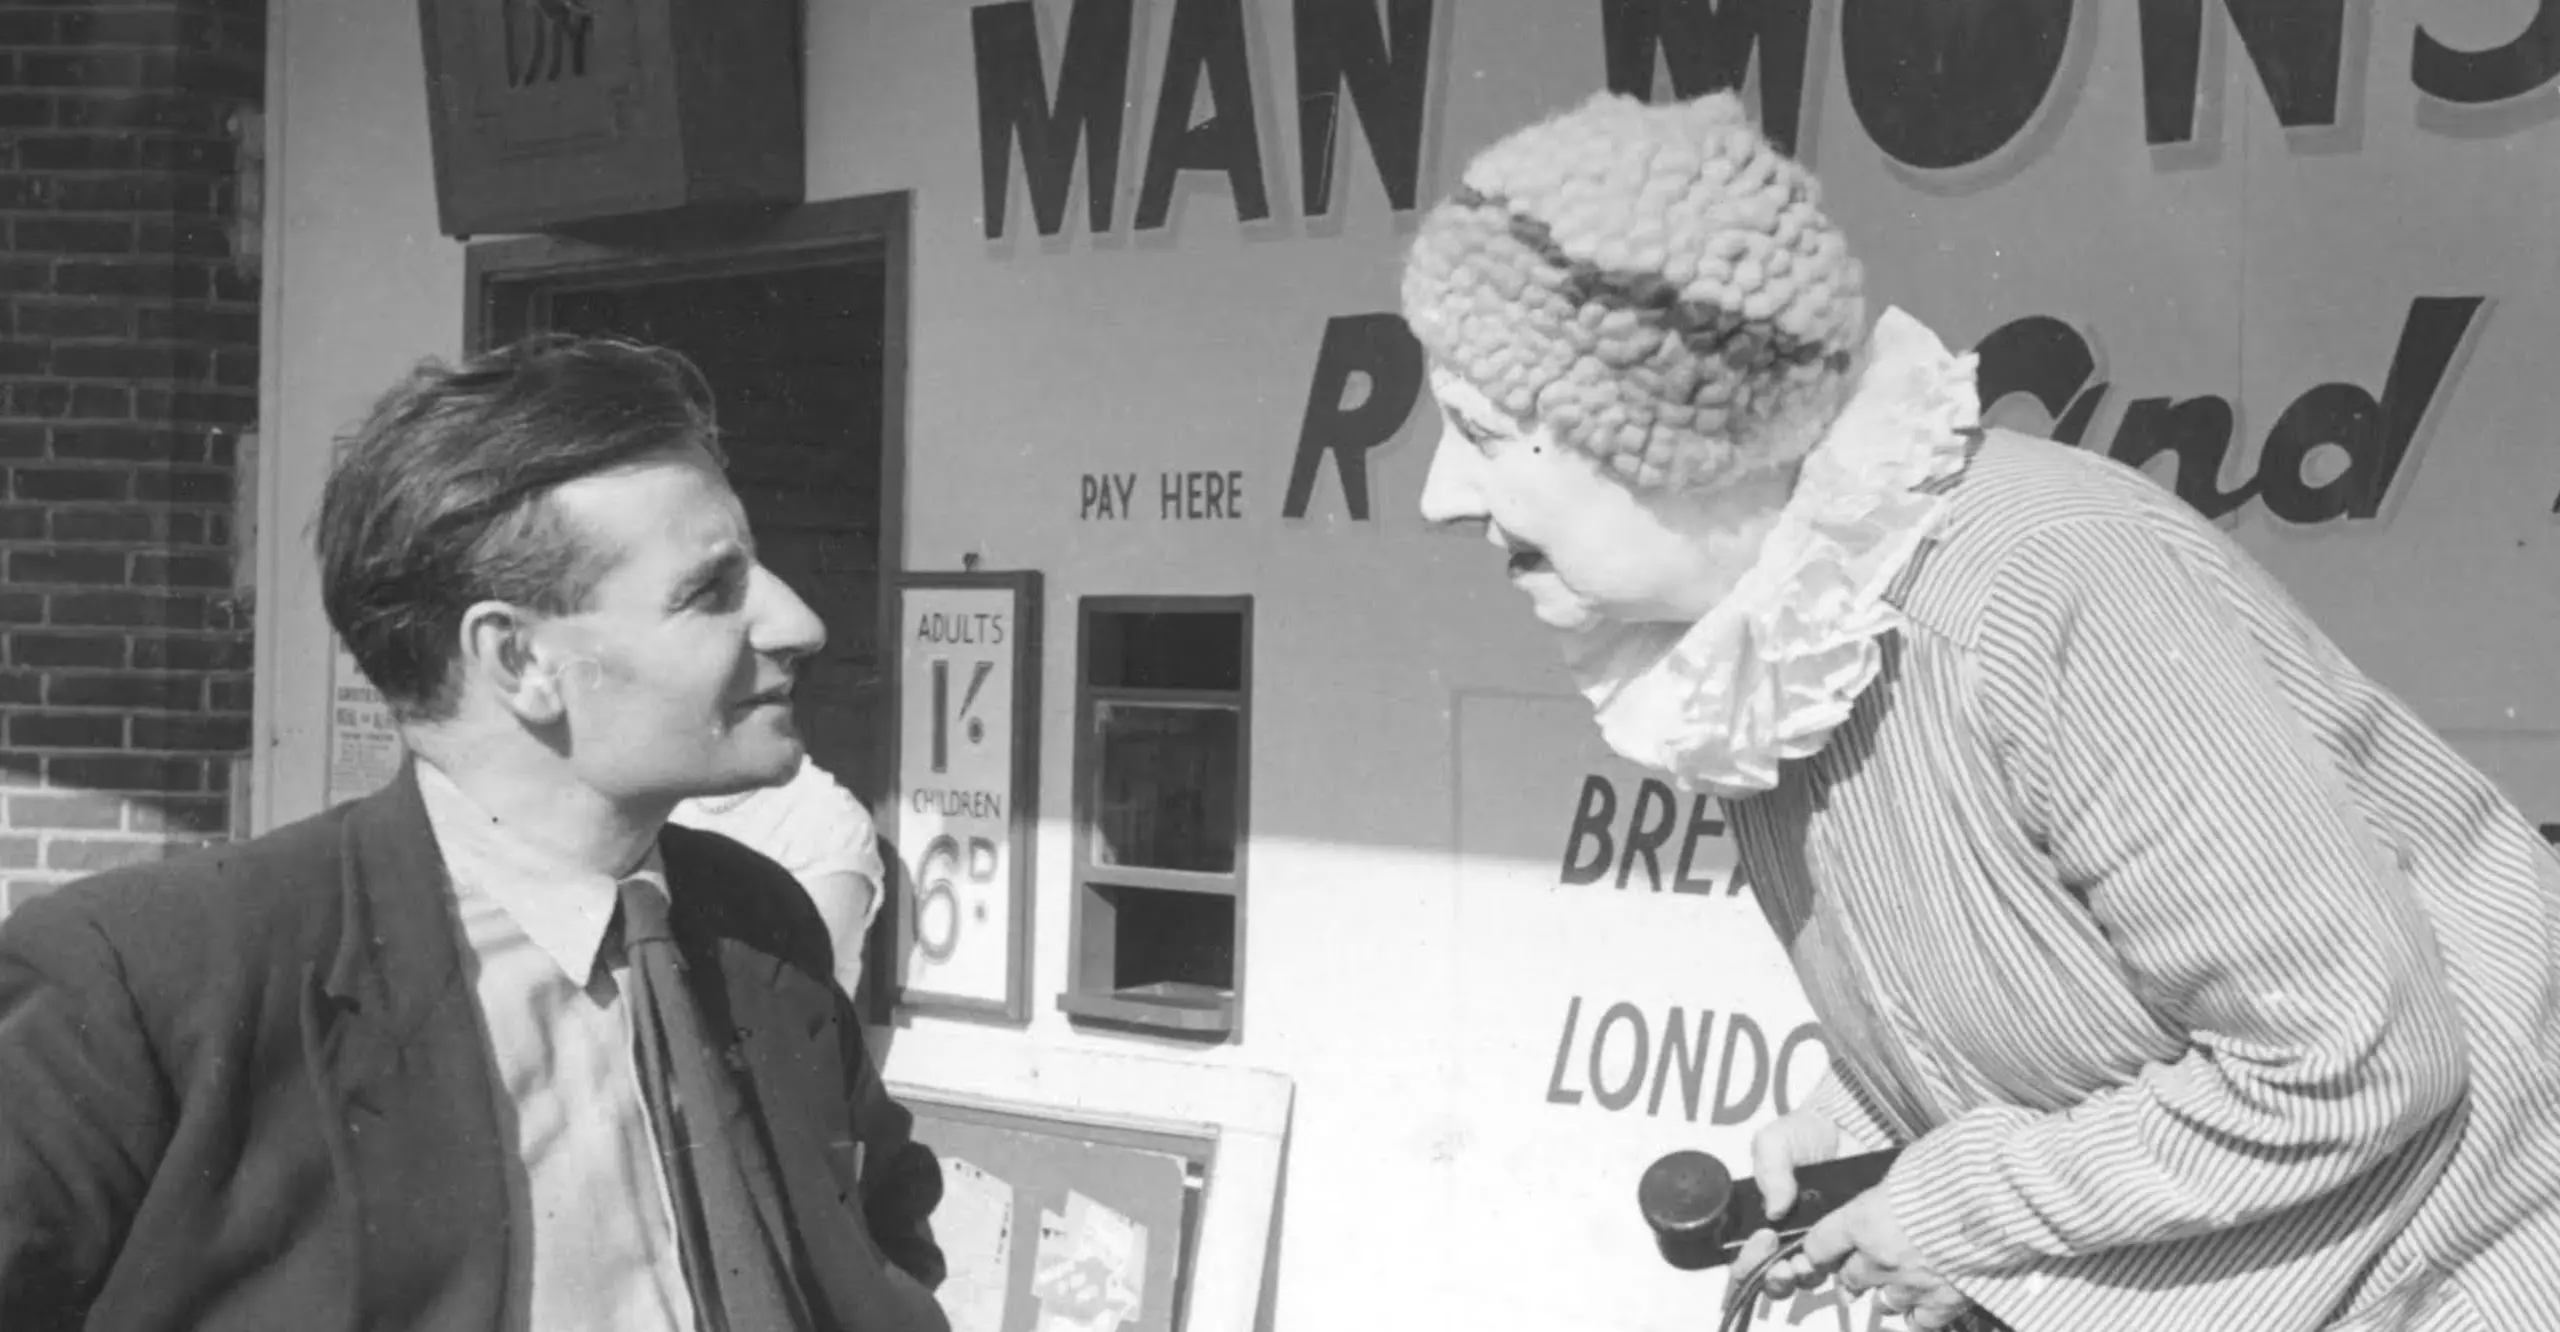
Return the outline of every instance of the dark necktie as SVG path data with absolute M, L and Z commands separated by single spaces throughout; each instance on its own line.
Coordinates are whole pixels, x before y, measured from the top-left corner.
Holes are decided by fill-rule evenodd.
M 740 1091 L 732 1080 L 685 980 L 683 961 L 670 931 L 663 889 L 646 878 L 631 878 L 620 883 L 621 921 L 639 1072 L 674 1209 L 683 1263 L 704 1332 L 792 1332 L 814 1326 L 782 1256 L 789 1246 L 777 1183 Z

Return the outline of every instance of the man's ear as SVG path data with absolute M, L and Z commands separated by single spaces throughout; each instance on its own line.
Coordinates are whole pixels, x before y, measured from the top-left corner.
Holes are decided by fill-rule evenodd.
M 466 677 L 527 725 L 545 726 L 558 722 L 564 710 L 554 666 L 532 632 L 533 623 L 521 609 L 504 602 L 479 602 L 466 610 L 461 626 L 461 664 Z

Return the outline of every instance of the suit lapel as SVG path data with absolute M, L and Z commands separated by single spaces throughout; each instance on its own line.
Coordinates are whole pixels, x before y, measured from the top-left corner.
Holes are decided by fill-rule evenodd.
M 730 1126 L 733 1146 L 745 1160 L 766 1162 L 766 1170 L 749 1170 L 751 1193 L 769 1233 L 785 1238 L 784 1258 L 791 1280 L 804 1292 L 813 1289 L 806 1266 L 805 1231 L 788 1199 L 796 1175 L 817 1165 L 803 1158 L 797 1114 L 805 1106 L 827 1102 L 813 1098 L 805 1078 L 818 1067 L 813 1044 L 832 1051 L 833 1026 L 819 1029 L 804 995 L 808 978 L 784 959 L 741 938 L 733 885 L 722 883 L 707 861 L 694 858 L 687 840 L 663 836 L 660 844 L 671 888 L 671 926 L 689 960 L 687 974 L 711 1030 L 728 1036 L 723 1063 L 745 1097 L 749 1117 Z
M 310 977 L 303 1016 L 306 1055 L 339 1183 L 354 1205 L 358 1267 L 352 1279 L 365 1320 L 489 1327 L 499 1323 L 508 1277 L 507 1159 L 499 1139 L 488 1048 L 449 913 L 447 877 L 416 784 L 414 769 L 406 765 L 393 785 L 349 809 L 341 842 L 340 946 L 326 974 Z

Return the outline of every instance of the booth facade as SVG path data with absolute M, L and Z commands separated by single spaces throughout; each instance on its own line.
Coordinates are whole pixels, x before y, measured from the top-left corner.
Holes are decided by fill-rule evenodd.
M 1437 429 L 1415 348 L 1394 317 L 1397 265 L 1415 217 L 1495 135 L 1607 85 L 1664 97 L 1742 81 L 1771 133 L 1813 164 L 1885 303 L 1978 350 L 1992 418 L 2134 461 L 2232 528 L 2339 642 L 2543 819 L 2560 820 L 2560 582 L 2549 575 L 2560 474 L 2548 349 L 2559 344 L 2560 48 L 2528 6 L 2485 0 L 2385 5 L 2008 3 L 1937 8 L 1649 0 L 1021 0 L 986 4 L 809 0 L 798 29 L 797 117 L 723 132 L 796 143 L 795 170 L 690 168 L 624 197 L 561 175 L 578 204 L 504 235 L 440 187 L 430 55 L 457 39 L 410 7 L 279 0 L 271 23 L 270 182 L 256 812 L 269 828 L 377 784 L 395 756 L 324 623 L 305 539 L 334 435 L 412 362 L 547 326 L 633 332 L 693 350 L 720 387 L 759 541 L 831 623 L 806 713 L 818 754 L 872 803 L 901 863 L 874 970 L 889 1076 L 918 1084 L 1091 1055 L 1185 1085 L 1257 1072 L 1291 1089 L 1265 1243 L 1239 1258 L 1265 1326 L 1702 1327 L 1722 1282 L 1664 1268 L 1633 1208 L 1635 1178 L 1659 1152 L 1696 1145 L 1739 1160 L 1752 1128 L 1811 1088 L 1825 1048 L 1732 864 L 1718 810 L 1611 759 L 1492 550 L 1423 525 L 1414 505 Z M 612 25 L 670 6 L 465 5 L 505 18 L 441 68 L 496 61 L 480 115 L 529 97 L 613 133 L 617 92 L 580 88 L 647 44 Z M 1816 1297 L 1769 1312 L 1775 1325 L 1868 1327 L 1879 1314 Z

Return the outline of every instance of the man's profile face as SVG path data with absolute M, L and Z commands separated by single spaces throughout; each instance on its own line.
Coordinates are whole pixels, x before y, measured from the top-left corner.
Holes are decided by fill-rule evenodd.
M 564 484 L 548 497 L 563 525 L 583 540 L 605 568 L 580 612 L 541 621 L 530 633 L 560 692 L 567 757 L 586 784 L 612 799 L 669 801 L 741 790 L 786 779 L 803 756 L 789 695 L 797 663 L 824 644 L 825 628 L 802 600 L 757 561 L 744 507 L 709 454 L 688 446 Z

